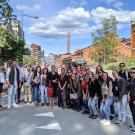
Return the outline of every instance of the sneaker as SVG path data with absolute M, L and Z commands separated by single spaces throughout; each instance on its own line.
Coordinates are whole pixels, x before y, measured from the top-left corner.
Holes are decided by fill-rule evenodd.
M 17 107 L 19 106 L 15 103 L 13 103 L 13 107 Z
M 89 118 L 92 118 L 93 114 L 89 114 Z
M 94 115 L 90 118 L 94 119 L 97 119 L 97 115 Z
M 107 120 L 105 119 L 103 119 L 99 122 L 102 123 L 103 123 Z
M 41 103 L 41 106 L 44 106 L 44 103 Z
M 123 123 L 119 120 L 114 121 L 115 124 L 119 124 Z
M 0 103 L 0 109 L 3 109 L 3 107 Z
M 112 125 L 111 124 L 110 120 L 107 120 L 102 123 L 102 124 L 106 126 Z
M 128 129 L 132 130 L 133 128 L 133 126 L 128 126 Z
M 122 123 L 118 124 L 121 128 L 122 127 L 126 126 L 126 122 L 120 122 Z
M 132 129 L 131 131 L 134 135 L 135 133 L 135 129 Z

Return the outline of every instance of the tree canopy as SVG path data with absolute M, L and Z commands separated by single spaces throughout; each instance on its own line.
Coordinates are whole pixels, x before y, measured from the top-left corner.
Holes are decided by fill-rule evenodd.
M 105 64 L 109 62 L 115 61 L 115 55 L 116 57 L 118 53 L 117 52 L 116 47 L 118 44 L 119 43 L 117 31 L 117 25 L 118 23 L 115 17 L 113 16 L 112 16 L 108 19 L 109 18 L 104 18 L 103 22 L 102 20 L 102 25 L 101 29 L 97 29 L 96 31 L 92 33 L 93 40 L 93 44 L 95 45 L 96 50 L 92 57 L 93 57 L 94 60 L 100 62 L 98 63 L 103 63 Z

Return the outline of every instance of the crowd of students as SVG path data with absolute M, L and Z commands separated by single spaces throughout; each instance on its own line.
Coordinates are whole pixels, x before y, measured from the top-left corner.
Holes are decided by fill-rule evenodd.
M 18 67 L 16 60 L 13 60 L 10 66 L 5 73 L 3 70 L 3 63 L 0 63 L 0 96 L 3 88 L 4 89 L 8 88 L 8 99 L 7 108 L 9 109 L 19 106 L 21 94 L 21 88 L 24 87 L 24 103 L 34 104 L 36 106 L 42 106 L 47 105 L 52 108 L 55 108 L 55 104 L 64 109 L 66 108 L 75 110 L 76 111 L 80 111 L 84 114 L 88 114 L 90 119 L 95 119 L 100 116 L 101 120 L 100 123 L 106 126 L 110 125 L 113 118 L 117 116 L 117 121 L 113 121 L 120 126 L 124 126 L 126 124 L 127 116 L 127 108 L 128 104 L 129 104 L 132 115 L 133 122 L 133 126 L 129 127 L 133 134 L 135 131 L 135 68 L 131 68 L 129 72 L 126 70 L 125 63 L 119 63 L 119 70 L 112 70 L 112 77 L 109 76 L 107 72 L 104 71 L 101 65 L 98 65 L 93 73 L 85 64 L 84 66 L 78 65 L 77 67 L 71 66 L 73 67 L 62 67 L 60 73 L 58 72 L 58 68 L 53 65 L 51 66 L 51 70 L 48 69 L 48 63 L 42 68 L 37 64 L 34 68 L 27 64 L 24 68 L 22 62 L 20 62 Z M 2 106 L 0 103 L 0 109 Z

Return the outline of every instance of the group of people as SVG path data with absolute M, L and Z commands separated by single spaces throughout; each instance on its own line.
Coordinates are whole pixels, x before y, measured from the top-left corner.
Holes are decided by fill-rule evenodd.
M 103 69 L 101 65 L 97 66 L 93 73 L 86 65 L 81 66 L 81 65 L 69 67 L 62 67 L 60 74 L 56 65 L 52 65 L 50 71 L 47 64 L 42 68 L 38 64 L 33 67 L 30 65 L 26 65 L 24 68 L 21 61 L 18 66 L 16 60 L 12 60 L 11 65 L 5 73 L 3 70 L 3 63 L 0 63 L 0 96 L 3 88 L 8 88 L 8 104 L 7 108 L 10 109 L 18 106 L 20 102 L 21 92 L 21 88 L 24 88 L 24 103 L 34 104 L 36 106 L 42 106 L 47 105 L 54 109 L 56 104 L 64 109 L 66 108 L 75 110 L 76 111 L 80 111 L 84 114 L 88 114 L 90 119 L 95 119 L 100 116 L 101 120 L 100 123 L 106 126 L 110 125 L 113 118 L 117 115 L 117 121 L 113 122 L 120 126 L 124 126 L 126 122 L 127 118 L 127 109 L 128 103 L 132 114 L 133 122 L 133 126 L 129 127 L 133 134 L 135 131 L 135 68 L 131 68 L 129 72 L 128 70 L 127 72 L 125 63 L 119 63 L 119 70 L 112 70 L 112 74 L 110 77 Z M 0 103 L 0 109 L 2 106 Z

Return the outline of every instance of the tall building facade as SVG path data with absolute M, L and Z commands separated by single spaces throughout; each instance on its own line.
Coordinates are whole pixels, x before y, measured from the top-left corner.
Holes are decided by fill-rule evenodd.
M 42 56 L 41 47 L 40 46 L 33 43 L 31 46 L 31 55 L 36 62 L 38 62 L 38 64 L 41 64 L 41 54 Z

